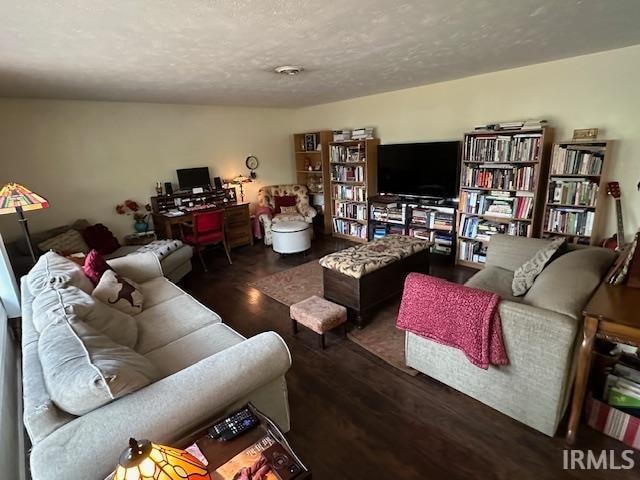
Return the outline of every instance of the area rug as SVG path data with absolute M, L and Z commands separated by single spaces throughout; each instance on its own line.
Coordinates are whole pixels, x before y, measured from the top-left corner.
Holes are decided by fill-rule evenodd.
M 349 339 L 371 353 L 398 369 L 410 375 L 416 375 L 417 371 L 406 366 L 405 359 L 404 331 L 398 330 L 395 326 L 399 302 L 392 301 L 379 308 L 373 315 L 370 322 L 362 329 L 353 328 L 348 334 Z M 276 273 L 249 283 L 253 287 L 275 300 L 288 306 L 303 300 L 313 295 L 323 296 L 322 268 L 316 260 L 287 270 Z
M 322 268 L 317 260 L 315 260 L 299 266 L 267 276 L 249 283 L 249 285 L 257 289 L 268 296 L 288 306 L 303 300 L 314 295 L 322 297 L 323 293 Z

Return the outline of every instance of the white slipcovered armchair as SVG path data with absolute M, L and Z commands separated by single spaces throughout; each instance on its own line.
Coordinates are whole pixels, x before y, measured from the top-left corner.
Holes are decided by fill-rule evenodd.
M 258 202 L 259 206 L 258 213 L 259 219 L 263 226 L 264 230 L 264 241 L 265 245 L 272 245 L 272 233 L 271 228 L 272 224 L 284 221 L 294 221 L 292 220 L 304 221 L 311 224 L 314 218 L 317 214 L 316 210 L 309 204 L 309 198 L 307 186 L 302 185 L 273 185 L 262 187 L 258 193 Z M 276 213 L 276 206 L 275 197 L 295 196 L 297 213 L 293 214 Z

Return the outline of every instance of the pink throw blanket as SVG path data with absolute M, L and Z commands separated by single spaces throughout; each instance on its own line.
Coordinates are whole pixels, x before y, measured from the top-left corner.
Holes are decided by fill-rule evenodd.
M 397 327 L 438 343 L 456 348 L 463 351 L 472 364 L 487 370 L 489 365 L 507 365 L 509 362 L 502 335 L 501 322 L 498 310 L 499 297 L 497 294 L 452 283 L 445 280 L 417 273 L 410 273 L 405 282 L 403 296 L 397 321 Z

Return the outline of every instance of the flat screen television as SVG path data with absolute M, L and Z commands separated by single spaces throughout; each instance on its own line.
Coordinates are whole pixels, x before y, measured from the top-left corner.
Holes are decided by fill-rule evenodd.
M 379 145 L 378 150 L 378 192 L 381 193 L 424 197 L 453 198 L 457 197 L 459 184 L 460 141 L 444 141 L 440 142 L 398 144 Z
M 179 188 L 181 190 L 187 190 L 198 187 L 204 187 L 211 184 L 208 167 L 201 167 L 197 168 L 177 169 L 177 173 Z

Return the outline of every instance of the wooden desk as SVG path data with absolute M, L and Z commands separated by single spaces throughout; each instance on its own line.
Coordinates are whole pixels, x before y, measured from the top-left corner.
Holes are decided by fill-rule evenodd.
M 253 245 L 253 239 L 252 227 L 250 215 L 249 203 L 230 203 L 215 209 L 225 209 L 225 230 L 227 242 L 230 248 L 246 245 Z M 186 212 L 182 215 L 178 216 L 170 216 L 160 213 L 152 213 L 155 231 L 162 238 L 179 238 L 179 225 L 191 221 L 193 217 L 192 213 L 205 212 L 209 210 L 199 210 L 195 212 Z
M 623 285 L 615 286 L 603 282 L 599 287 L 583 311 L 584 319 L 584 332 L 583 339 L 579 354 L 569 425 L 566 440 L 567 444 L 572 444 L 575 440 L 576 433 L 581 417 L 591 364 L 591 358 L 594 341 L 596 337 L 615 342 L 623 343 L 635 346 L 640 346 L 640 289 L 631 288 Z

